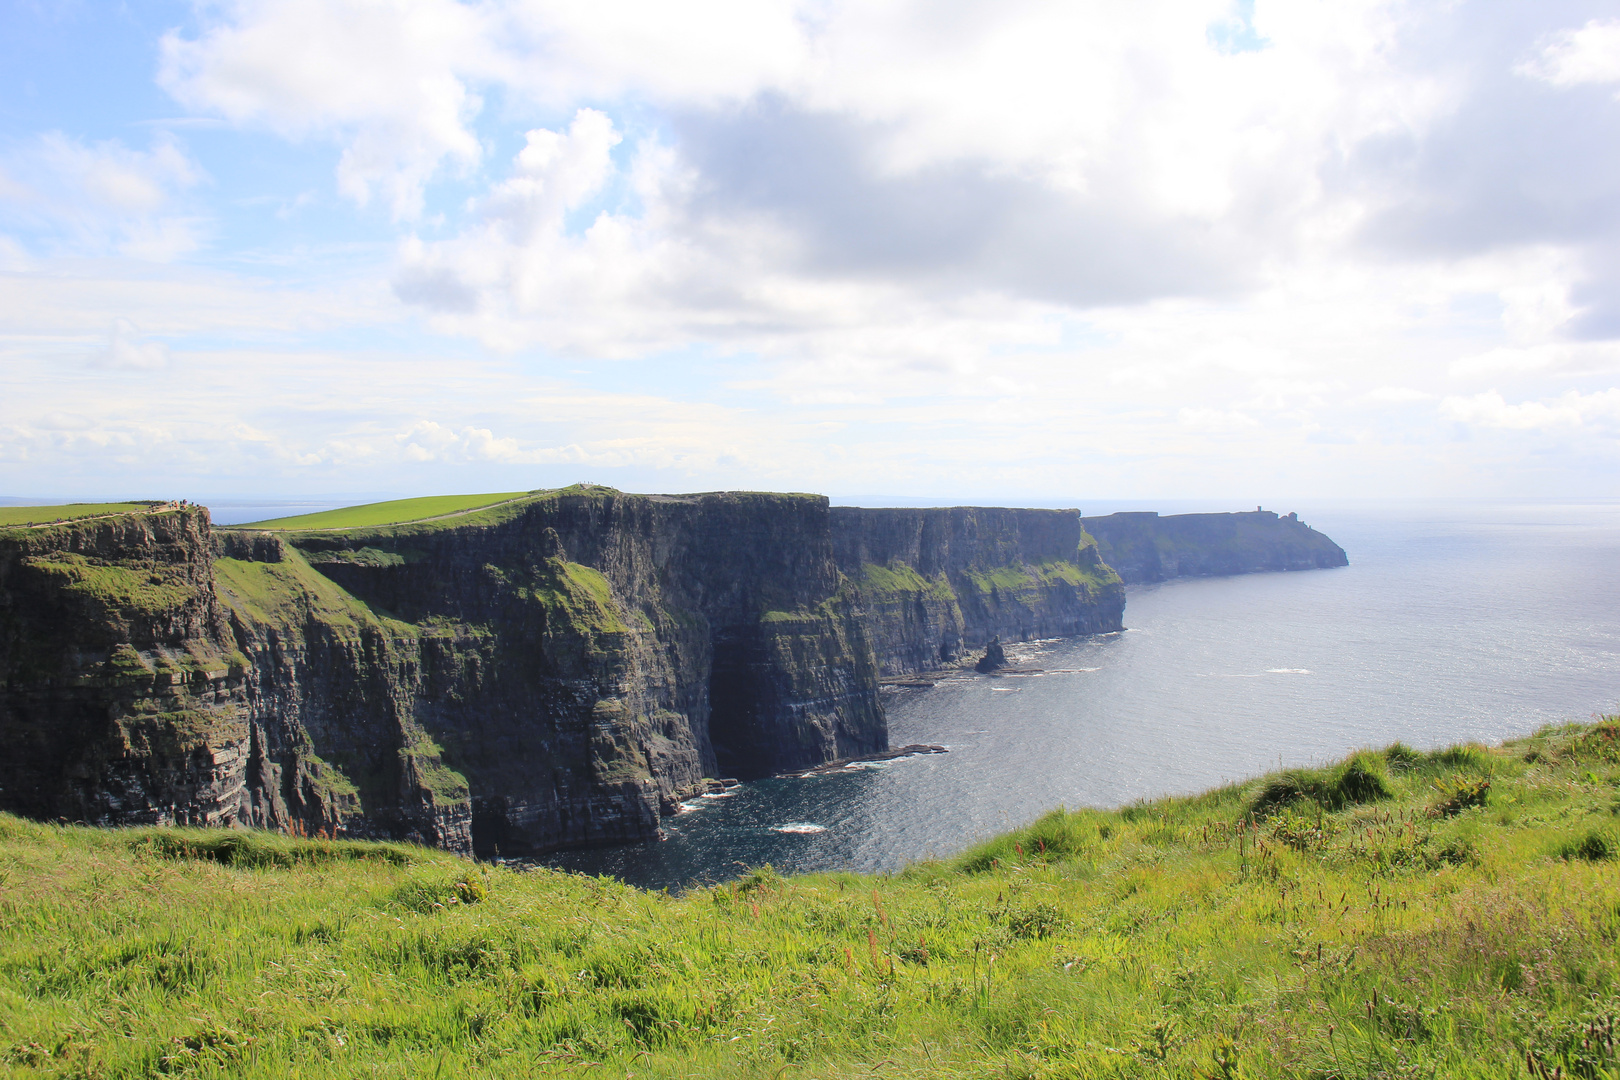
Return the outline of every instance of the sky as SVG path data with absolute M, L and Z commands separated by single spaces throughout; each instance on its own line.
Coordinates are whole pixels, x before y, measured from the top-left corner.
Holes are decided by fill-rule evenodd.
M 637 491 L 759 489 L 1026 502 L 1145 499 L 1612 497 L 1620 495 L 1620 15 L 1613 2 L 1458 0 L 929 0 L 624 0 L 152 0 L 0 0 L 0 495 L 23 497 L 371 497 L 529 489 L 589 481 Z

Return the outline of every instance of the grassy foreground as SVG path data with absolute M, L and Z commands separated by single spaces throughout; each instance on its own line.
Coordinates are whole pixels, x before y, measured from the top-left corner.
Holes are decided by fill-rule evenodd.
M 220 831 L 71 829 L 0 817 L 0 1066 L 19 1076 L 460 1076 L 1483 1077 L 1620 1077 L 1615 1031 L 1620 955 L 1620 877 L 1616 867 L 1620 721 L 1556 729 L 1495 749 L 1472 746 L 1425 754 L 1397 746 L 1336 765 L 1110 812 L 1055 813 L 949 862 L 918 864 L 895 876 L 749 874 L 740 881 L 675 897 L 557 872 L 514 873 L 412 848 Z

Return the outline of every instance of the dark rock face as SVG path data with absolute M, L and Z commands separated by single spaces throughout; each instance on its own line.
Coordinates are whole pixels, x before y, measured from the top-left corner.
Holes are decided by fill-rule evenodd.
M 207 511 L 196 507 L 0 532 L 0 746 L 0 807 L 32 816 L 109 824 L 242 824 L 400 836 L 459 850 L 468 841 L 465 800 L 444 800 L 422 785 L 416 761 L 399 752 L 418 738 L 394 689 L 400 666 L 379 626 L 354 618 L 301 562 L 281 566 L 281 543 L 271 538 L 254 548 L 292 582 L 301 568 L 311 592 L 258 590 L 255 601 L 278 604 L 273 617 L 251 603 L 245 612 L 221 601 Z M 380 814 L 367 819 L 358 788 L 316 752 L 315 744 L 341 731 L 341 741 L 367 746 L 367 795 Z
M 294 538 L 312 565 L 363 603 L 425 630 L 438 680 L 417 709 L 424 725 L 473 789 L 476 821 L 507 837 L 503 853 L 656 834 L 659 811 L 698 791 L 705 775 L 752 777 L 886 748 L 887 733 L 865 636 L 831 557 L 823 498 L 738 494 L 653 498 L 604 492 L 537 499 L 500 519 L 448 529 L 400 529 Z
M 1022 638 L 1118 629 L 1123 591 L 1070 511 L 830 511 L 823 497 L 735 493 L 638 497 L 592 487 L 544 493 L 446 522 L 313 533 L 211 532 L 206 510 L 191 508 L 0 532 L 0 809 L 88 822 L 233 824 L 409 839 L 463 852 L 516 854 L 657 836 L 660 816 L 719 776 L 763 776 L 886 751 L 889 739 L 877 688 L 881 673 L 931 667 L 995 636 Z
M 987 644 L 984 654 L 975 664 L 975 670 L 982 674 L 996 671 L 1007 666 L 1007 659 L 999 637 L 995 637 Z
M 858 588 L 876 658 L 885 676 L 930 670 L 956 661 L 995 638 L 1016 641 L 1121 630 L 1125 595 L 1119 577 L 1104 563 L 1076 511 L 963 507 L 916 509 L 834 507 L 831 512 L 833 546 L 838 566 Z
M 1282 517 L 1272 512 L 1257 511 L 1252 513 L 1175 515 L 1161 518 L 1157 513 L 1123 513 L 1081 519 L 1087 531 L 1096 538 L 1102 558 L 1129 584 L 1157 582 L 1179 577 L 1231 575 L 1256 572 L 1329 568 L 1349 565 L 1345 551 L 1327 537 L 1299 521 L 1295 513 Z

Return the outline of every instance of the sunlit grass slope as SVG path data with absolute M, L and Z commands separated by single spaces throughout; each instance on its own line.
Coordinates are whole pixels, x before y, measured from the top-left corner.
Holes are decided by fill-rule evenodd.
M 440 496 L 388 501 L 308 514 L 262 521 L 231 527 L 261 530 L 311 530 L 365 528 L 402 524 L 471 511 L 523 497 L 530 492 L 510 492 L 493 494 Z
M 0 527 L 46 523 L 88 517 L 145 511 L 155 504 L 147 502 L 122 502 L 118 503 L 89 503 L 37 506 L 0 506 Z
M 0 819 L 0 1052 L 14 1076 L 515 1077 L 539 1075 L 669 1077 L 1612 1077 L 1620 1074 L 1615 1042 L 1620 883 L 1615 860 L 1620 724 L 1554 729 L 1500 749 L 1366 752 L 1333 767 L 1279 774 L 1207 794 L 1108 811 L 1058 812 L 956 858 L 880 878 L 843 874 L 782 878 L 766 870 L 677 897 L 554 872 L 514 873 L 418 849 L 215 831 L 99 831 Z

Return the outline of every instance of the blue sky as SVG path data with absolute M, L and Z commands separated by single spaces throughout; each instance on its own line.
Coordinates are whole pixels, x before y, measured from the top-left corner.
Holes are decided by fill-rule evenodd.
M 1393 2 L 908 3 L 763 0 L 585 6 L 537 0 L 249 0 L 127 4 L 0 1 L 0 496 L 356 496 L 518 489 L 592 480 L 634 490 L 757 488 L 1042 502 L 1107 498 L 1232 499 L 1620 494 L 1620 23 L 1608 3 Z

